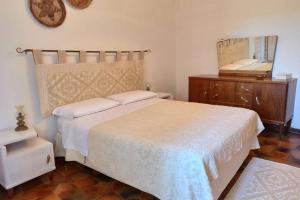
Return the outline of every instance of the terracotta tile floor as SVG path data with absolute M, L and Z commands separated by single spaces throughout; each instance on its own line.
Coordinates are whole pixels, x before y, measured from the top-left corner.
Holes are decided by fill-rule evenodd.
M 3 200 L 7 199 L 20 200 L 104 200 L 147 200 L 156 199 L 155 197 L 112 179 L 74 162 L 66 162 L 61 158 L 56 158 L 56 164 L 57 168 L 53 174 L 53 178 L 51 181 L 47 175 L 42 176 L 19 186 L 15 188 L 14 195 L 9 199 L 5 190 L 0 185 L 0 199 Z M 275 131 L 271 129 L 263 132 L 259 137 L 261 148 L 260 150 L 252 151 L 228 186 L 221 195 L 220 199 L 223 199 L 240 175 L 252 157 L 254 156 L 282 163 L 286 163 L 295 166 L 300 167 L 300 140 L 300 135 L 292 134 L 288 134 L 287 138 L 280 139 Z

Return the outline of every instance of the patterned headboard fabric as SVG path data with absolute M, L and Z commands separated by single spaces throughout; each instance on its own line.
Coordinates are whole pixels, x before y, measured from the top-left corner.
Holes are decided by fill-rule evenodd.
M 55 108 L 59 106 L 97 97 L 103 97 L 117 93 L 134 90 L 143 89 L 143 60 L 125 60 L 123 61 L 117 61 L 113 63 L 104 62 L 102 63 L 89 63 L 67 64 L 37 64 L 36 67 L 37 79 L 40 99 L 41 111 L 43 116 L 46 117 L 50 116 Z

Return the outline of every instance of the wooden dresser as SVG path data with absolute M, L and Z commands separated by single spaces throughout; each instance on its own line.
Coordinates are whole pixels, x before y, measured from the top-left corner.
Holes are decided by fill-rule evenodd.
M 264 80 L 256 80 L 255 78 L 243 77 L 220 76 L 204 75 L 197 76 L 193 76 L 189 77 L 189 102 L 195 102 L 229 106 L 242 107 L 254 110 L 259 114 L 263 122 L 271 124 L 280 125 L 280 132 L 281 134 L 290 127 L 293 116 L 297 79 L 283 80 L 266 79 Z

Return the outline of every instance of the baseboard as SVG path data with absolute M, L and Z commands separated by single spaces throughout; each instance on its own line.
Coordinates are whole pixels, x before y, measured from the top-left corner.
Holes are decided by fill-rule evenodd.
M 292 128 L 290 128 L 289 131 L 291 133 L 300 134 L 300 129 Z

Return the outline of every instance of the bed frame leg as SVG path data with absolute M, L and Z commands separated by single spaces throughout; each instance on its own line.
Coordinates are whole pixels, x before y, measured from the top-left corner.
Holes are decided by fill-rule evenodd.
M 48 175 L 49 181 L 53 181 L 54 173 L 55 172 L 49 172 Z
M 7 194 L 9 198 L 13 196 L 14 194 L 14 188 L 9 189 L 7 190 Z
M 284 133 L 285 131 L 285 125 L 284 124 L 280 124 L 279 127 L 279 137 L 280 139 L 284 139 L 285 135 Z

